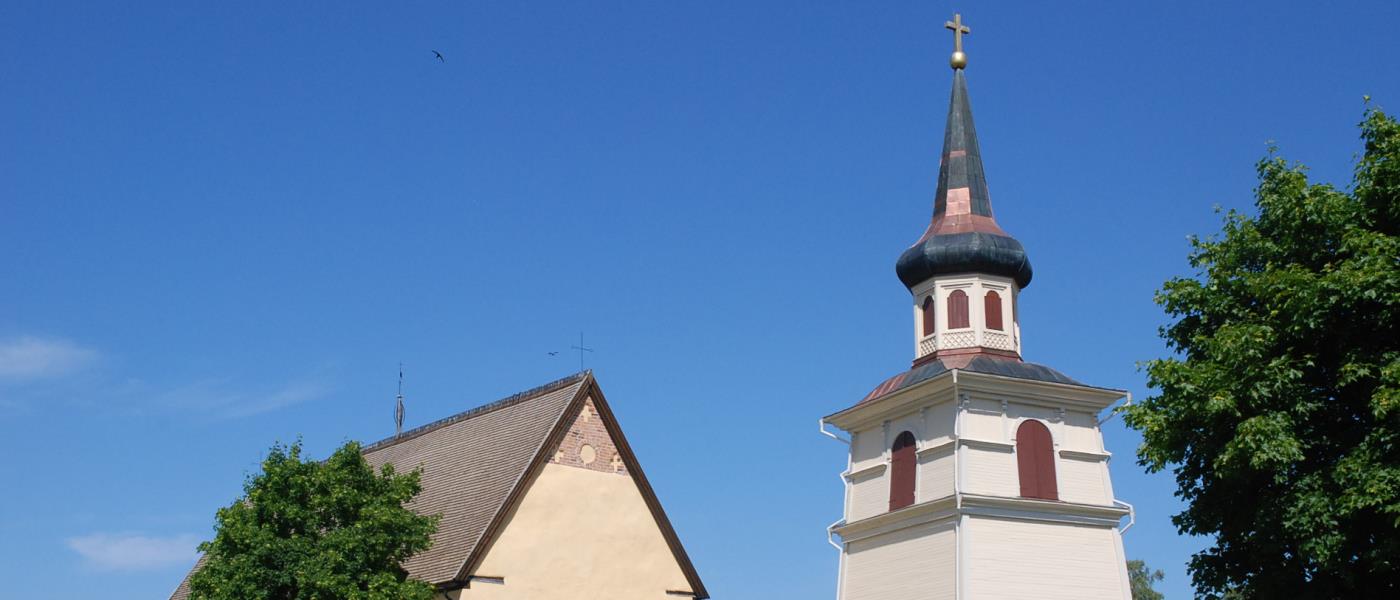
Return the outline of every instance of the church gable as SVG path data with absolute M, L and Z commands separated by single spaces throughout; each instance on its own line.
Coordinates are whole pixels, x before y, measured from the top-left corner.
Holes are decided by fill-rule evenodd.
M 609 410 L 595 387 L 583 400 L 560 433 L 547 461 L 528 483 L 521 498 L 512 506 L 479 563 L 470 568 L 469 585 L 458 597 L 464 600 L 551 597 L 551 593 L 568 588 L 571 597 L 607 599 L 686 597 L 707 596 Z
M 565 466 L 621 475 L 628 475 L 626 464 L 600 416 L 592 396 L 585 399 L 583 407 L 573 419 L 564 435 L 551 455 L 550 463 Z
M 401 470 L 422 468 L 422 492 L 409 506 L 417 512 L 442 516 L 432 547 L 404 562 L 410 577 L 434 583 L 447 598 L 627 598 L 708 597 L 590 372 L 584 372 L 472 409 L 364 447 L 365 458 L 374 467 L 392 463 Z M 188 575 L 170 598 L 184 600 L 189 596 Z M 589 585 L 587 593 L 562 585 Z

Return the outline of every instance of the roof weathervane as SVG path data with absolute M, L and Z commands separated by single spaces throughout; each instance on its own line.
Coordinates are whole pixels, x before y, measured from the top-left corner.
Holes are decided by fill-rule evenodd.
M 955 50 L 950 59 L 950 65 L 954 70 L 965 69 L 967 62 L 967 57 L 962 48 L 962 35 L 971 33 L 970 28 L 963 25 L 960 14 L 956 12 L 952 21 L 945 22 L 945 28 L 954 31 Z
M 401 362 L 400 364 L 398 386 L 398 392 L 396 396 L 396 405 L 394 413 L 394 418 L 396 426 L 395 436 L 401 435 L 405 414 L 404 397 L 402 393 L 403 373 L 403 367 Z

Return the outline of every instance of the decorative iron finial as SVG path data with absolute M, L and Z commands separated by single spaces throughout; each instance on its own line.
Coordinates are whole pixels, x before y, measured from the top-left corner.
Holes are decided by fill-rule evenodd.
M 955 50 L 950 59 L 950 65 L 955 70 L 966 68 L 967 58 L 962 47 L 962 35 L 971 33 L 970 28 L 963 25 L 961 19 L 960 14 L 955 13 L 954 19 L 945 23 L 945 28 L 952 30 L 954 32 L 955 46 Z
M 398 389 L 396 397 L 396 406 L 394 414 L 394 418 L 396 426 L 396 437 L 401 434 L 405 415 L 404 397 L 402 393 L 403 373 L 403 366 L 400 362 Z

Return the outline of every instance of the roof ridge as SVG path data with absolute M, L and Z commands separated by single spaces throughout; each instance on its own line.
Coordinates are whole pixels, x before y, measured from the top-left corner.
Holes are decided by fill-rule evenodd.
M 591 375 L 591 370 L 585 370 L 545 384 L 519 392 L 484 405 L 475 407 L 367 445 L 361 449 L 364 454 L 390 447 L 452 424 L 515 405 L 580 382 Z

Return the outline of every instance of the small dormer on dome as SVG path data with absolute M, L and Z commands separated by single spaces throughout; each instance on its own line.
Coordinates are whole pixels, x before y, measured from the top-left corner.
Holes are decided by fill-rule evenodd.
M 912 294 L 915 306 L 915 364 L 931 361 L 941 355 L 982 353 L 1020 360 L 1021 350 L 1017 303 L 1019 292 L 1032 280 L 1032 267 L 1021 243 L 1001 229 L 994 218 L 963 70 L 967 60 L 955 54 L 953 83 L 932 219 L 921 238 L 901 255 L 896 265 L 897 275 Z

